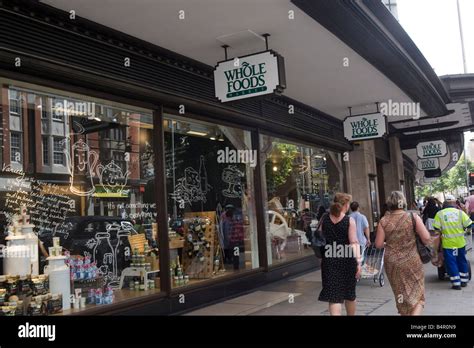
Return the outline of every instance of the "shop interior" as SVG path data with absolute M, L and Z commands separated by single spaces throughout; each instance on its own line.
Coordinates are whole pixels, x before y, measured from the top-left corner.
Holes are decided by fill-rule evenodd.
M 155 166 L 152 111 L 31 85 L 25 86 L 5 79 L 2 84 L 3 126 L 0 181 L 0 244 L 5 256 L 0 262 L 0 315 L 56 315 L 74 313 L 95 307 L 160 292 L 159 233 L 168 233 L 170 257 L 169 263 L 171 288 L 183 287 L 259 268 L 259 250 L 257 242 L 257 214 L 255 204 L 255 168 L 261 166 L 265 205 L 266 245 L 269 266 L 311 255 L 306 233 L 328 206 L 341 181 L 341 159 L 339 155 L 325 150 L 292 143 L 267 135 L 260 136 L 260 159 L 254 148 L 250 131 L 168 114 L 163 118 L 168 224 L 168 231 L 158 231 L 158 203 L 155 194 Z

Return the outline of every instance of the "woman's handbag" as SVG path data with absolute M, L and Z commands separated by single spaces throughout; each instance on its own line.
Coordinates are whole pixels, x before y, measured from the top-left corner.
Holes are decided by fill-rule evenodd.
M 309 225 L 308 228 L 311 228 L 311 233 L 312 231 L 310 242 L 311 242 L 311 246 L 314 252 L 316 257 L 320 259 L 323 257 L 324 252 L 324 248 L 326 244 L 326 240 L 324 236 L 322 235 L 322 231 L 320 231 L 322 221 L 327 214 L 324 214 L 320 219 L 318 222 L 317 226 L 314 230 Z
M 415 235 L 417 249 L 421 259 L 422 263 L 425 264 L 429 263 L 431 260 L 431 254 L 432 256 L 431 248 L 428 247 L 423 244 L 419 236 L 416 232 L 416 223 L 412 212 L 410 214 L 413 226 L 413 230 Z

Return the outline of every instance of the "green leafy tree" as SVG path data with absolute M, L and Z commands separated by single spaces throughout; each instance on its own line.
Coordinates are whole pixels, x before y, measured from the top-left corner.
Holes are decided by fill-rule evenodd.
M 427 184 L 426 184 L 422 186 L 421 185 L 416 187 L 415 190 L 416 197 L 421 198 L 423 198 L 432 194 L 432 190 L 431 185 Z
M 453 168 L 449 170 L 449 175 L 448 186 L 451 191 L 456 190 L 461 187 L 466 187 L 466 166 L 464 162 L 464 157 L 462 156 Z M 468 172 L 474 172 L 474 163 L 470 161 L 467 161 Z

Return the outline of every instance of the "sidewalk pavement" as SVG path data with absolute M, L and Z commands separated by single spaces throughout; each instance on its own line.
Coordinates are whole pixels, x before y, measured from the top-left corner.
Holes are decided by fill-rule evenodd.
M 317 300 L 321 287 L 321 275 L 319 270 L 263 286 L 248 294 L 205 307 L 188 313 L 185 315 L 329 315 L 328 304 Z M 460 290 L 452 290 L 449 280 L 442 281 L 438 280 L 436 268 L 429 263 L 425 267 L 425 293 L 426 301 L 423 315 L 474 315 L 474 283 L 470 282 L 467 287 Z M 395 299 L 387 278 L 383 287 L 371 279 L 362 279 L 357 286 L 357 315 L 398 315 L 395 304 Z M 469 252 L 468 257 L 472 267 L 473 261 L 473 252 Z

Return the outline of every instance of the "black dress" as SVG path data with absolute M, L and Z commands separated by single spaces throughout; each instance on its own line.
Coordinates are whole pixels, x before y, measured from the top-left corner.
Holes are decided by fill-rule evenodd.
M 326 248 L 321 262 L 322 288 L 319 298 L 320 301 L 335 303 L 342 303 L 346 300 L 353 301 L 356 297 L 356 283 L 357 261 L 355 257 L 346 257 L 351 255 L 342 254 L 342 257 L 336 253 L 332 255 L 325 255 L 328 247 L 332 247 L 332 251 L 339 250 L 344 246 L 344 250 L 348 250 L 349 242 L 349 217 L 345 216 L 341 221 L 335 224 L 331 220 L 328 213 L 323 219 L 322 226 L 323 235 L 326 239 Z M 334 244 L 335 243 L 336 249 L 333 248 Z

